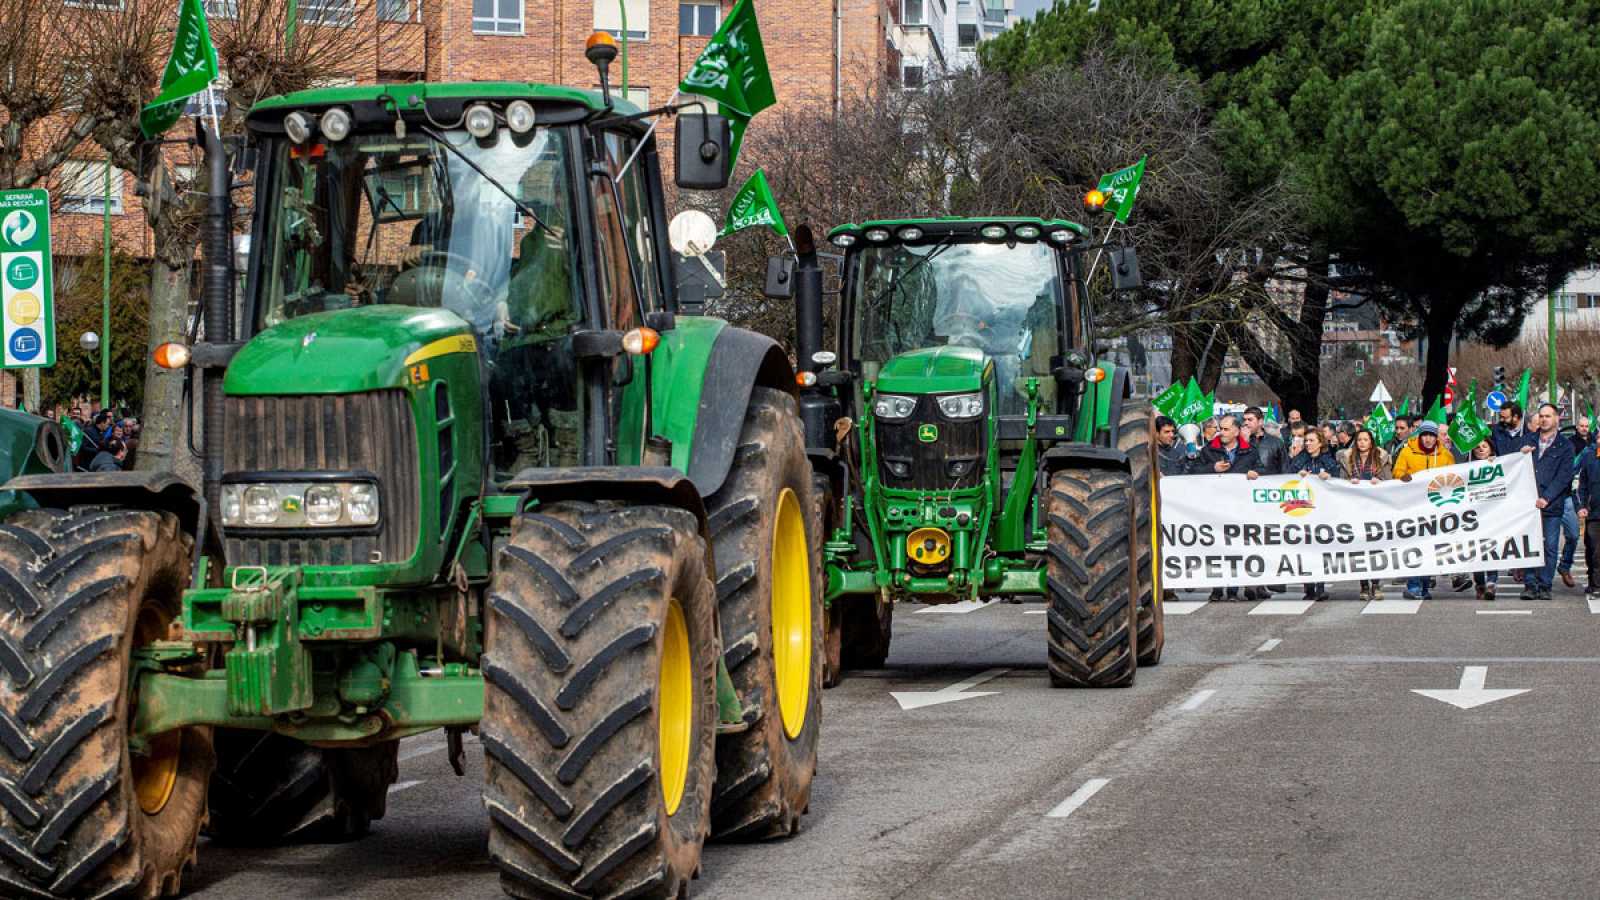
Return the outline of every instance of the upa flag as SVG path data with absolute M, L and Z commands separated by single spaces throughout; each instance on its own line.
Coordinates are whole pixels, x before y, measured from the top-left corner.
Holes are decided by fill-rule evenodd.
M 1529 392 L 1531 379 L 1531 369 L 1525 369 L 1521 377 L 1516 396 L 1516 401 L 1521 414 L 1526 417 L 1528 413 Z
M 680 92 L 703 96 L 718 103 L 719 112 L 729 118 L 733 137 L 728 170 L 733 172 L 744 133 L 751 117 L 776 103 L 775 91 L 765 57 L 764 46 L 755 12 L 750 0 L 739 0 L 679 85 Z
M 1478 416 L 1475 410 L 1476 398 L 1476 384 L 1469 391 L 1461 410 L 1456 413 L 1448 431 L 1452 445 L 1461 452 L 1469 453 L 1489 435 L 1489 429 Z
M 1160 414 L 1177 422 L 1183 403 L 1186 391 L 1184 384 L 1175 382 L 1154 399 L 1152 404 Z
M 1101 176 L 1096 188 L 1106 196 L 1105 209 L 1113 213 L 1117 222 L 1126 223 L 1131 213 L 1143 176 L 1147 157 L 1142 157 L 1138 162 L 1125 168 Z
M 210 37 L 202 0 L 180 0 L 178 20 L 172 52 L 163 74 L 158 97 L 140 111 L 140 132 L 149 140 L 164 133 L 181 118 L 187 99 L 206 90 L 219 73 L 216 52 Z
M 788 236 L 789 231 L 762 169 L 758 169 L 739 191 L 731 204 L 722 235 L 727 236 L 744 229 L 763 225 L 769 227 L 780 236 Z
M 1365 421 L 1365 426 L 1380 445 L 1387 444 L 1393 439 L 1395 430 L 1394 419 L 1385 406 L 1380 404 L 1374 408 Z
M 1181 424 L 1198 424 L 1203 422 L 1208 418 L 1213 407 L 1209 405 L 1206 396 L 1201 390 L 1194 378 L 1191 377 L 1186 387 L 1184 399 L 1177 421 Z

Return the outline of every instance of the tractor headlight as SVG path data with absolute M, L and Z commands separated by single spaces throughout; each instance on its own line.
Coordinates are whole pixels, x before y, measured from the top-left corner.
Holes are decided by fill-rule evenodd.
M 369 482 L 287 482 L 264 484 L 223 484 L 221 501 L 223 525 L 227 527 L 288 529 L 361 528 L 377 525 L 380 515 L 377 486 Z
M 974 419 L 984 414 L 984 395 L 980 392 L 963 394 L 943 395 L 938 397 L 938 405 L 941 412 L 946 418 L 961 420 Z
M 916 408 L 916 398 L 908 396 L 887 394 L 880 394 L 875 398 L 874 407 L 874 414 L 879 418 L 892 421 L 904 420 L 910 417 Z

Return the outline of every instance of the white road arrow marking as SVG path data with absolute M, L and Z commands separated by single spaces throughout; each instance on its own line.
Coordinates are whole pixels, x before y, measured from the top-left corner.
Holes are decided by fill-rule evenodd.
M 933 605 L 915 611 L 915 614 L 966 614 L 990 606 L 993 602 L 967 600 L 954 603 Z
M 910 710 L 960 700 L 991 695 L 999 692 L 994 691 L 968 692 L 971 688 L 1005 674 L 1009 669 L 998 668 L 988 670 L 955 684 L 933 691 L 901 691 L 891 692 L 891 696 L 898 702 L 902 710 Z
M 1526 693 L 1532 689 L 1485 689 L 1487 666 L 1466 666 L 1462 672 L 1459 688 L 1451 690 L 1435 690 L 1413 689 L 1414 693 L 1444 702 L 1462 709 L 1471 709 L 1488 703 Z
M 1048 812 L 1046 816 L 1050 818 L 1066 818 L 1071 815 L 1108 784 L 1110 779 L 1104 778 L 1091 779 L 1060 804 Z

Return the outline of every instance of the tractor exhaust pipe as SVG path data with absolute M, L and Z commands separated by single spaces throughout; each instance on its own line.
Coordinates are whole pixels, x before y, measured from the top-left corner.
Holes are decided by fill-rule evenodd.
M 793 240 L 797 258 L 795 291 L 796 314 L 796 350 L 798 369 L 804 372 L 818 372 L 820 367 L 813 356 L 823 349 L 824 324 L 823 319 L 823 277 L 813 233 L 809 225 L 803 224 L 794 229 Z
M 219 135 L 207 129 L 201 119 L 196 119 L 208 174 L 208 196 L 202 246 L 203 260 L 202 307 L 205 341 L 213 345 L 230 341 L 234 280 L 230 224 L 231 176 L 223 143 Z M 205 496 L 211 509 L 216 509 L 223 465 L 223 398 L 221 370 L 208 370 L 203 377 L 202 410 L 202 466 Z

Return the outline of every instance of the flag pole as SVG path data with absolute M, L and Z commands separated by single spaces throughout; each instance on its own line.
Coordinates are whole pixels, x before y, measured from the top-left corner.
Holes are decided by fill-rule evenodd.
M 650 137 L 656 129 L 662 117 L 658 115 L 651 123 L 649 127 L 619 171 L 613 180 L 618 183 L 634 162 Z M 681 88 L 676 90 L 665 106 L 674 106 L 681 92 Z
M 1108 228 L 1097 250 L 1096 256 L 1092 262 L 1086 275 L 1084 280 L 1086 285 L 1090 282 L 1101 258 L 1112 233 L 1119 223 L 1115 218 Z
M 620 11 L 622 37 L 621 44 L 621 89 L 625 97 L 627 96 L 629 79 L 629 35 L 627 19 L 627 0 L 618 0 Z
M 102 275 L 102 326 L 101 349 L 101 409 L 109 408 L 109 377 L 111 334 L 110 294 L 111 290 L 111 250 L 112 234 L 111 211 L 112 202 L 111 189 L 111 161 L 109 155 L 105 162 L 104 174 L 103 222 Z

